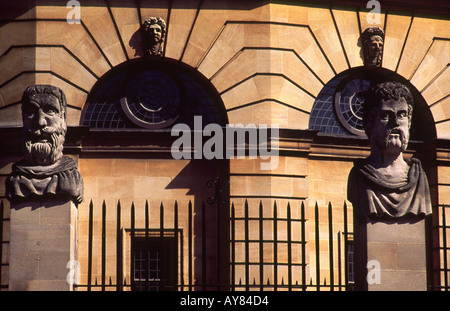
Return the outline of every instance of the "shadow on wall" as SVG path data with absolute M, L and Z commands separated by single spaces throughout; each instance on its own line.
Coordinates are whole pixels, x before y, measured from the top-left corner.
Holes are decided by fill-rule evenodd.
M 229 284 L 229 269 L 230 265 L 229 252 L 229 165 L 229 160 L 191 160 L 171 182 L 167 185 L 166 189 L 189 189 L 186 195 L 194 196 L 193 207 L 193 278 L 197 284 L 203 285 Z M 212 286 L 211 289 L 217 289 L 217 286 Z
M 26 18 L 35 18 L 37 13 L 33 9 L 35 6 L 35 1 L 2 1 L 1 5 L 2 9 L 0 12 L 0 20 L 13 20 L 25 14 L 25 13 L 29 12 L 29 16 Z
M 138 30 L 134 32 L 130 39 L 128 43 L 129 45 L 135 52 L 134 56 L 144 57 L 143 47 L 142 49 L 142 43 L 141 28 L 138 29 Z

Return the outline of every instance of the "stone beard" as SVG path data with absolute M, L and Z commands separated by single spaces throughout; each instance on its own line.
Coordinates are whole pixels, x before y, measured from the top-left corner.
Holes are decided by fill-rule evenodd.
M 63 124 L 53 128 L 46 128 L 39 130 L 34 133 L 28 130 L 24 130 L 24 142 L 23 151 L 25 159 L 33 163 L 41 165 L 49 165 L 55 163 L 62 158 L 65 138 L 67 129 Z
M 426 216 L 432 213 L 429 185 L 426 175 L 419 160 L 414 158 L 405 161 L 402 154 L 406 149 L 408 144 L 412 113 L 412 96 L 408 89 L 400 83 L 392 82 L 388 82 L 377 85 L 369 92 L 363 107 L 363 121 L 371 146 L 371 155 L 367 158 L 356 161 L 354 166 L 349 175 L 348 184 L 348 198 L 355 206 L 356 215 L 363 217 L 378 217 L 397 218 L 414 215 L 419 216 Z
M 65 135 L 67 131 L 66 118 L 66 101 L 64 93 L 57 87 L 46 85 L 35 85 L 27 88 L 24 92 L 22 99 L 23 137 L 23 151 L 24 159 L 13 164 L 12 171 L 6 181 L 6 193 L 9 200 L 20 200 L 25 198 L 49 195 L 58 195 L 67 196 L 77 203 L 81 203 L 83 199 L 83 180 L 78 170 L 76 162 L 63 154 Z

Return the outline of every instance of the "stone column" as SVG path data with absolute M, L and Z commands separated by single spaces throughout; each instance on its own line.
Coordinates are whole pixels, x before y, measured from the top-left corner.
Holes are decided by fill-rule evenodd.
M 426 223 L 426 219 L 415 219 L 413 220 L 386 220 L 373 222 L 369 221 L 365 223 L 356 223 L 355 230 L 355 259 L 358 263 L 355 270 L 357 287 L 358 290 L 381 291 L 427 291 L 427 262 Z
M 77 259 L 77 206 L 70 200 L 58 199 L 54 198 L 40 202 L 36 201 L 27 201 L 11 204 L 10 229 L 10 265 L 9 290 L 16 291 L 68 291 L 73 290 L 73 286 L 66 279 L 69 272 L 68 263 Z

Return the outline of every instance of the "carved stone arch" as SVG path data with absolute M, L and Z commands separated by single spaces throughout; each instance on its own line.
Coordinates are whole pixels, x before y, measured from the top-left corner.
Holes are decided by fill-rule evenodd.
M 225 127 L 228 121 L 227 114 L 221 98 L 214 86 L 197 70 L 181 62 L 167 58 L 155 57 L 147 57 L 127 61 L 113 68 L 100 78 L 91 89 L 81 114 L 80 125 L 87 126 L 91 128 L 113 129 L 124 128 L 142 128 L 150 130 L 168 129 L 176 123 L 193 124 L 193 116 L 202 116 L 204 124 L 215 123 Z
M 432 140 L 436 138 L 436 131 L 434 119 L 428 105 L 423 97 L 413 84 L 400 75 L 388 69 L 384 68 L 361 66 L 344 71 L 337 75 L 326 84 L 317 96 L 311 112 L 309 124 L 309 129 L 317 130 L 323 133 L 338 135 L 353 135 L 365 137 L 365 133 L 362 129 L 362 120 L 359 109 L 360 101 L 364 100 L 364 93 L 371 85 L 385 81 L 395 81 L 400 82 L 408 87 L 413 96 L 414 102 L 414 108 L 412 124 L 411 140 L 423 142 Z

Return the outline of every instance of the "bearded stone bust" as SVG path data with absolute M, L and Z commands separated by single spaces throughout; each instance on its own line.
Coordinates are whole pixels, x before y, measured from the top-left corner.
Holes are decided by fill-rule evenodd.
M 22 98 L 23 142 L 22 146 L 24 159 L 13 164 L 12 171 L 6 181 L 6 192 L 8 199 L 13 200 L 46 195 L 63 195 L 71 198 L 74 202 L 79 203 L 83 200 L 83 182 L 75 161 L 68 157 L 63 155 L 63 146 L 67 130 L 66 117 L 67 104 L 64 92 L 59 88 L 48 85 L 34 85 L 28 87 L 24 92 Z
M 349 176 L 348 193 L 348 199 L 353 203 L 359 214 L 363 216 L 390 217 L 396 218 L 408 215 L 418 215 L 425 216 L 431 214 L 431 204 L 429 187 L 426 175 L 418 159 L 405 160 L 402 156 L 408 145 L 413 109 L 413 98 L 408 88 L 399 82 L 386 82 L 377 85 L 370 89 L 363 105 L 363 123 L 365 131 L 370 141 L 371 152 L 368 158 L 356 162 Z

